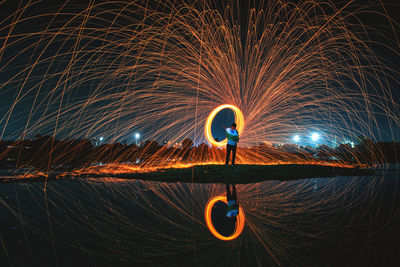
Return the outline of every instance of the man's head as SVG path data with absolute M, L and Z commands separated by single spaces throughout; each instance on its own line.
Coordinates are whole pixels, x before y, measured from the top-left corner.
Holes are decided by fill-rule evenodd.
M 236 129 L 236 125 L 237 127 L 236 123 L 232 123 L 232 126 L 230 126 L 234 129 Z

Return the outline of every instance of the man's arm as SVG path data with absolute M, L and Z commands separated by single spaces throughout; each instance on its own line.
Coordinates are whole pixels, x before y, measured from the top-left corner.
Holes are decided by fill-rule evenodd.
M 239 140 L 239 136 L 233 135 L 232 135 L 227 132 L 226 134 L 227 138 L 236 142 L 240 141 Z

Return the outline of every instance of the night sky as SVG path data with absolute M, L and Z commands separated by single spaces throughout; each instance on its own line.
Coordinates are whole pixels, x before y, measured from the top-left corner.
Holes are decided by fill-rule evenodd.
M 1 17 L 0 28 L 0 118 L 0 128 L 2 132 L 2 139 L 16 138 L 21 134 L 26 125 L 31 103 L 35 97 L 34 92 L 27 92 L 14 108 L 10 120 L 6 123 L 12 103 L 16 97 L 21 97 L 14 89 L 25 82 L 23 78 L 27 75 L 26 71 L 11 84 L 3 85 L 17 73 L 23 70 L 25 66 L 34 60 L 41 46 L 37 46 L 33 56 L 32 49 L 24 50 L 36 38 L 28 38 L 15 44 L 11 44 L 17 38 L 9 37 L 9 31 L 14 36 L 23 33 L 35 32 L 39 29 L 45 29 L 48 21 L 53 17 L 41 15 L 55 12 L 65 4 L 67 10 L 72 13 L 81 11 L 90 1 L 72 0 L 74 1 L 45 0 L 27 8 L 24 13 L 13 13 L 20 7 L 25 5 L 30 1 L 11 1 L 0 2 Z M 385 29 L 386 33 L 381 33 L 389 38 L 385 40 L 372 34 L 371 39 L 378 38 L 381 43 L 388 44 L 387 48 L 377 44 L 373 49 L 376 56 L 391 68 L 393 72 L 388 74 L 389 79 L 387 84 L 391 85 L 392 99 L 394 103 L 400 103 L 400 95 L 399 84 L 395 79 L 400 79 L 399 72 L 399 42 L 396 46 L 396 38 L 400 38 L 400 34 L 396 29 L 394 33 L 390 28 L 391 24 L 386 18 L 368 12 L 358 17 L 365 25 Z M 400 118 L 388 119 L 386 115 L 378 111 L 377 118 L 380 129 L 376 129 L 381 133 L 381 139 L 386 141 L 394 139 L 400 142 L 400 131 L 394 120 Z M 230 126 L 233 120 L 233 113 L 229 111 L 223 111 L 214 119 L 213 130 L 214 137 L 224 138 L 224 126 Z M 246 34 L 246 23 L 249 9 L 259 6 L 258 1 L 240 1 L 239 23 L 242 25 L 241 32 L 243 40 Z M 387 13 L 393 19 L 392 24 L 400 23 L 400 6 L 393 1 L 382 1 L 387 9 L 376 9 L 377 12 Z M 65 62 L 58 62 L 48 69 L 42 68 L 37 69 L 29 75 L 36 78 L 26 81 L 25 87 L 28 88 L 40 82 L 41 75 L 47 71 L 54 71 L 65 66 Z M 92 84 L 88 83 L 80 85 L 87 90 L 78 90 L 67 99 L 65 103 L 72 105 L 77 101 L 84 99 L 90 95 Z M 46 101 L 52 86 L 51 79 L 42 87 L 36 102 Z M 225 8 L 221 1 L 211 1 L 211 6 L 222 12 Z M 359 5 L 373 1 L 354 1 L 354 5 L 349 5 L 349 9 L 357 9 Z M 62 18 L 57 18 L 52 25 L 63 25 L 64 21 Z M 4 65 L 18 53 L 18 58 L 9 65 Z M 153 3 L 148 3 L 161 9 L 165 8 L 157 2 Z M 32 117 L 30 125 L 34 125 L 39 115 Z M 39 133 L 48 135 L 52 131 L 48 129 Z M 9 27 L 18 18 L 19 22 L 15 27 Z M 348 1 L 337 3 L 338 9 Z M 57 111 L 57 106 L 49 106 L 50 110 Z M 51 47 L 49 51 L 57 51 L 58 47 Z M 25 22 L 23 22 L 23 18 L 31 18 Z M 7 41 L 7 47 L 3 46 Z M 395 108 L 391 104 L 389 108 Z M 39 15 L 37 18 L 32 18 Z

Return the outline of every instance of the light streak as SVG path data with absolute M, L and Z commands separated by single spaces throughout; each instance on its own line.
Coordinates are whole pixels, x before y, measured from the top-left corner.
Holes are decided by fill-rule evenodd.
M 205 218 L 206 224 L 211 233 L 216 237 L 221 240 L 226 241 L 230 241 L 236 239 L 242 232 L 244 227 L 245 221 L 245 216 L 242 208 L 239 205 L 239 212 L 237 216 L 237 221 L 236 221 L 234 233 L 230 236 L 224 236 L 219 233 L 215 228 L 213 225 L 211 218 L 212 209 L 215 203 L 219 201 L 221 201 L 227 204 L 226 196 L 221 195 L 211 198 L 207 203 L 205 209 Z
M 215 146 L 219 147 L 223 146 L 227 144 L 227 139 L 225 138 L 224 140 L 217 142 L 212 135 L 211 127 L 214 118 L 221 110 L 226 109 L 231 109 L 234 113 L 235 117 L 235 121 L 237 125 L 237 129 L 239 133 L 239 137 L 242 132 L 244 128 L 244 118 L 242 113 L 240 109 L 233 105 L 228 104 L 224 104 L 219 106 L 212 111 L 209 115 L 206 121 L 205 126 L 204 134 L 209 143 L 210 143 Z

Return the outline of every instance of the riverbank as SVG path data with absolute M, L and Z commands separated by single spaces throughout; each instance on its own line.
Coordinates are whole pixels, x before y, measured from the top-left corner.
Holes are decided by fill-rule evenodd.
M 126 171 L 118 172 L 118 166 L 115 166 L 111 172 L 109 169 L 97 169 L 96 172 L 87 172 L 83 171 L 53 174 L 47 175 L 43 173 L 33 173 L 22 175 L 0 175 L 0 183 L 27 182 L 42 182 L 46 180 L 59 180 L 67 178 L 114 178 L 132 180 L 143 180 L 165 182 L 204 183 L 224 183 L 243 184 L 254 183 L 267 180 L 292 180 L 310 178 L 324 178 L 338 176 L 359 176 L 370 175 L 374 173 L 374 169 L 370 169 L 347 167 L 343 167 L 309 164 L 254 165 L 241 165 L 229 166 L 210 164 L 208 165 L 194 165 L 189 167 L 156 169 L 151 171 Z
M 324 178 L 338 176 L 361 176 L 374 174 L 374 170 L 370 169 L 329 166 L 324 165 L 304 164 L 260 165 L 242 165 L 228 166 L 211 164 L 209 165 L 196 165 L 184 168 L 169 168 L 148 172 L 120 173 L 100 173 L 95 174 L 91 173 L 80 174 L 79 177 L 88 177 L 92 178 L 101 177 L 113 177 L 121 179 L 143 180 L 147 180 L 163 182 L 204 183 L 224 183 L 245 184 L 258 182 L 268 180 L 292 180 L 308 178 Z

